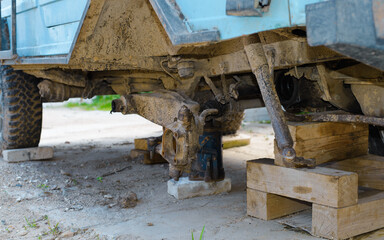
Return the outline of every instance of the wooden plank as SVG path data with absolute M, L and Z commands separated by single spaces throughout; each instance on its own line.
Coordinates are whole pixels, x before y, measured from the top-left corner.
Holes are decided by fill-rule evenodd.
M 375 230 L 384 227 L 384 208 L 382 207 L 384 204 L 384 192 L 380 191 L 370 192 L 372 191 L 363 193 L 364 196 L 361 197 L 357 205 L 341 208 L 334 208 L 317 204 L 313 204 L 312 215 L 312 234 L 318 236 L 334 239 L 344 239 Z
M 260 159 L 247 162 L 247 187 L 264 192 L 267 192 L 301 200 L 334 207 L 343 207 L 353 205 L 357 203 L 358 175 L 355 173 L 321 167 L 317 167 L 314 169 L 293 169 L 274 165 L 272 159 Z
M 227 149 L 237 147 L 245 146 L 250 144 L 251 138 L 250 136 L 243 134 L 240 134 L 236 135 L 223 136 L 222 140 L 223 148 L 223 149 Z
M 316 151 L 324 149 L 335 149 L 344 148 L 347 146 L 368 143 L 368 139 L 369 131 L 361 131 L 359 132 L 355 132 L 351 133 L 327 137 L 322 138 L 310 139 L 303 141 L 295 141 L 294 148 L 304 152 L 311 151 Z
M 312 207 L 311 209 L 305 210 L 300 212 L 296 214 L 291 215 L 278 219 L 277 222 L 289 226 L 293 228 L 302 230 L 310 234 L 312 234 Z
M 160 154 L 156 153 L 154 153 L 152 160 L 150 157 L 150 152 L 148 151 L 137 149 L 133 149 L 130 154 L 131 158 L 142 162 L 142 163 L 147 165 L 154 164 L 168 163 Z
M 138 139 L 134 139 L 134 141 L 135 149 L 142 150 L 148 150 L 148 139 L 146 138 L 142 138 Z
M 11 163 L 15 163 L 27 161 L 41 160 L 45 160 L 53 158 L 54 152 L 53 148 L 51 147 L 36 147 L 32 148 L 27 148 L 15 149 L 3 150 L 2 153 L 4 162 L 5 161 Z
M 274 219 L 294 213 L 307 209 L 312 208 L 309 204 L 298 200 L 280 196 L 278 195 L 263 192 L 248 188 L 247 191 L 247 214 L 254 217 L 265 220 L 270 220 Z
M 329 123 L 315 123 L 313 127 L 311 124 L 297 124 L 294 126 L 290 125 L 290 130 L 295 138 L 294 148 L 297 155 L 309 159 L 315 159 L 317 165 L 327 162 L 341 160 L 368 154 L 368 141 L 369 133 L 365 125 L 341 124 L 336 124 L 340 129 L 331 128 Z M 275 164 L 283 167 L 282 160 L 275 141 L 274 151 L 275 155 Z M 340 135 L 328 136 L 333 133 L 337 133 Z M 310 130 L 312 130 L 316 133 L 311 135 Z M 344 130 L 346 133 L 342 134 L 340 133 Z M 324 132 L 325 136 L 319 136 Z M 361 131 L 362 127 L 366 130 Z M 330 128 L 322 129 L 326 127 Z M 310 137 L 316 137 L 311 139 Z
M 344 155 L 347 158 L 358 157 L 356 156 L 366 155 L 368 152 L 368 138 L 366 142 L 365 139 L 362 141 L 358 141 L 354 144 L 347 144 L 343 146 L 339 146 L 338 148 L 326 148 L 322 149 L 306 150 L 306 151 L 299 148 L 297 150 L 297 154 L 304 156 L 308 158 L 317 158 L 325 160 L 325 159 L 329 159 L 329 161 L 334 160 L 343 160 L 345 159 Z M 347 154 L 341 154 L 345 152 Z
M 358 157 L 341 161 L 328 163 L 322 166 L 326 167 L 345 171 L 354 172 L 358 174 L 358 182 L 359 186 L 367 187 L 382 190 L 384 190 L 384 157 L 380 156 L 372 155 L 366 155 Z
M 327 162 L 334 161 L 342 160 L 355 157 L 366 155 L 368 150 L 368 141 L 364 141 L 364 143 L 357 144 L 353 144 L 348 146 L 340 147 L 336 149 L 325 149 L 314 151 L 308 151 L 304 152 L 299 149 L 296 153 L 297 155 L 308 159 L 316 159 L 316 166 Z M 282 161 L 282 157 L 278 151 L 276 143 L 274 147 L 275 161 L 275 165 L 283 166 Z
M 326 149 L 318 151 L 309 151 L 305 152 L 299 151 L 297 152 L 297 156 L 304 156 L 305 158 L 314 159 L 316 160 L 316 164 L 318 165 L 322 164 L 326 162 L 342 160 L 349 158 L 365 155 L 367 154 L 368 145 L 368 141 L 362 144 L 354 145 L 353 145 L 342 147 L 338 149 Z
M 339 135 L 362 131 L 367 131 L 369 126 L 365 124 L 349 123 L 334 123 L 330 122 L 318 123 L 304 123 L 288 122 L 289 128 L 294 141 L 301 141 L 305 140 L 312 139 L 327 137 Z

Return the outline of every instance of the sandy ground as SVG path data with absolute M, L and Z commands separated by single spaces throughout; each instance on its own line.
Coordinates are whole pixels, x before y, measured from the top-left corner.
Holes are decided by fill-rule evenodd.
M 273 133 L 270 125 L 253 123 L 243 126 L 242 132 L 252 135 L 252 142 L 250 146 L 224 150 L 224 162 L 227 176 L 232 179 L 232 191 L 228 194 L 183 200 L 177 200 L 167 194 L 166 184 L 168 177 L 166 164 L 147 166 L 130 159 L 129 154 L 134 138 L 160 135 L 162 128 L 146 120 L 135 115 L 126 116 L 97 111 L 88 112 L 74 109 L 56 108 L 45 108 L 41 146 L 52 146 L 55 150 L 55 158 L 49 161 L 26 162 L 19 164 L 10 164 L 0 161 L 0 239 L 164 239 L 191 239 L 191 231 L 197 236 L 205 226 L 204 239 L 317 239 L 305 233 L 289 229 L 275 221 L 267 222 L 246 216 L 246 175 L 245 166 L 246 160 L 273 156 Z M 119 198 L 132 191 L 137 194 L 139 200 L 136 207 L 125 209 L 119 205 Z M 126 170 L 104 177 L 100 177 L 121 169 Z

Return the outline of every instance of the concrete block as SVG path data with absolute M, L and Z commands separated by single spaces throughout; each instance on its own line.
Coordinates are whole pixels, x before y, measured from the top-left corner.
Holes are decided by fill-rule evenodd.
M 173 196 L 177 199 L 184 199 L 202 196 L 214 195 L 222 193 L 231 192 L 231 179 L 226 178 L 222 181 L 218 182 L 212 182 L 208 183 L 203 181 L 190 181 L 187 177 L 183 177 L 176 181 L 172 179 L 168 181 L 168 193 Z
M 2 151 L 4 161 L 11 163 L 15 163 L 19 162 L 37 160 L 44 160 L 49 159 L 53 157 L 53 148 L 51 147 L 37 147 L 33 148 L 16 149 L 8 150 L 3 150 L 3 153 Z

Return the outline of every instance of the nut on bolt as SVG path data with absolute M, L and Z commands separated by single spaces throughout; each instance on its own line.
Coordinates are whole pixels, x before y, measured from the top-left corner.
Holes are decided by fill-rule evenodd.
M 111 112 L 123 112 L 125 107 L 124 108 L 124 104 L 122 100 L 120 99 L 116 99 L 112 101 L 111 106 L 112 109 Z
M 283 157 L 286 161 L 291 162 L 295 159 L 296 155 L 296 153 L 294 149 L 292 148 L 284 148 L 282 154 Z
M 177 65 L 178 72 L 180 77 L 183 78 L 190 78 L 194 76 L 194 68 L 195 70 L 194 62 L 190 61 L 180 61 Z

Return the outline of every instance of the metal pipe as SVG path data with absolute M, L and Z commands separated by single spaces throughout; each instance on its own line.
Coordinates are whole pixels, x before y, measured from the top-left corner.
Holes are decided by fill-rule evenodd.
M 283 162 L 286 167 L 315 167 L 315 160 L 311 159 L 305 159 L 301 157 L 297 157 L 293 145 L 293 140 L 286 122 L 284 113 L 273 82 L 273 70 L 268 63 L 262 44 L 260 43 L 260 39 L 257 38 L 258 42 L 249 44 L 245 42 L 244 47 L 250 65 L 253 73 L 256 77 L 262 96 L 264 102 L 271 119 L 272 126 L 274 130 L 279 151 L 283 158 Z
M 289 121 L 302 122 L 334 122 L 355 123 L 363 123 L 378 126 L 384 126 L 384 118 L 373 117 L 369 116 L 361 115 L 355 115 L 342 111 L 336 111 L 332 112 L 318 113 L 303 115 L 295 115 L 290 113 L 286 113 L 285 115 Z
M 91 98 L 97 95 L 110 95 L 115 93 L 109 86 L 103 83 L 99 83 L 95 88 L 87 89 L 83 87 L 76 87 L 50 81 L 51 80 L 44 80 L 38 84 L 39 91 L 41 96 L 45 101 L 49 101 L 53 102 L 58 101 L 64 101 L 70 98 L 82 97 L 83 98 Z
M 261 43 L 256 43 L 244 46 L 252 71 L 256 77 L 258 84 L 262 94 L 262 97 L 268 112 L 271 118 L 271 122 L 276 136 L 278 146 L 280 150 L 293 147 L 293 141 L 286 123 L 285 118 L 280 101 L 277 94 L 273 81 L 273 77 L 272 70 L 270 69 Z

